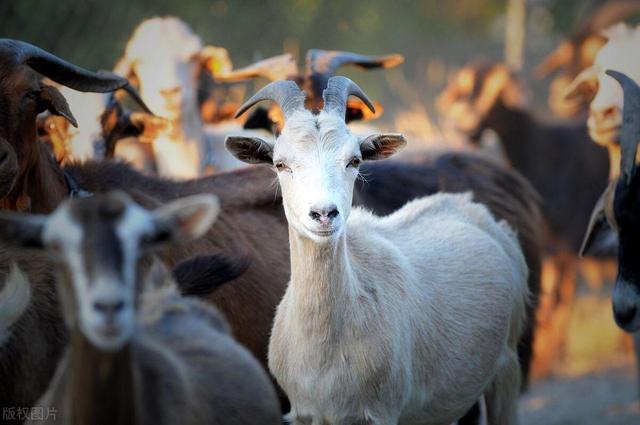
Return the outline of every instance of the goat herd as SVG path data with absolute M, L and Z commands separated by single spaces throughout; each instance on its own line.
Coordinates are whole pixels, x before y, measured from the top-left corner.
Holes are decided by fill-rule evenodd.
M 234 70 L 224 49 L 206 45 L 177 18 L 153 18 L 138 26 L 114 72 L 89 72 L 26 42 L 0 39 L 0 278 L 0 403 L 4 423 L 38 422 L 83 424 L 277 424 L 284 420 L 299 425 L 474 424 L 484 415 L 488 424 L 518 424 L 518 396 L 527 384 L 535 352 L 534 326 L 546 302 L 540 276 L 549 260 L 570 275 L 586 229 L 582 251 L 618 256 L 619 270 L 613 297 L 615 321 L 630 333 L 640 328 L 640 180 L 635 163 L 640 127 L 640 65 L 640 29 L 619 25 L 605 32 L 596 60 L 563 89 L 572 106 L 593 98 L 588 119 L 553 126 L 539 121 L 526 110 L 524 91 L 514 73 L 502 64 L 473 62 L 456 73 L 437 104 L 445 120 L 477 146 L 485 129 L 494 129 L 503 145 L 506 162 L 471 152 L 413 151 L 409 157 L 384 161 L 407 144 L 403 136 L 350 122 L 380 116 L 381 108 L 352 80 L 335 74 L 342 65 L 388 68 L 402 63 L 401 55 L 371 57 L 346 52 L 310 50 L 303 74 L 289 54 Z M 238 108 L 232 100 L 237 83 L 259 77 L 273 80 Z M 141 111 L 131 112 L 122 94 L 127 93 Z M 261 101 L 273 101 L 271 109 L 252 108 Z M 268 165 L 237 168 L 243 163 Z

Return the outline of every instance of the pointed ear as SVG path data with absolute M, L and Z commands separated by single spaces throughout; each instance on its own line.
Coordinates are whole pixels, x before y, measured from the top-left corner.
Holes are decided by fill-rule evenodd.
M 75 127 L 78 127 L 77 122 L 71 111 L 67 102 L 63 95 L 54 87 L 40 83 L 40 87 L 39 112 L 43 112 L 46 110 L 50 111 L 52 114 L 62 116 Z
M 202 48 L 198 54 L 196 59 L 201 63 L 204 69 L 214 77 L 223 74 L 231 72 L 233 66 L 227 50 L 222 47 L 208 45 Z
M 43 235 L 45 226 L 47 221 L 47 216 L 41 215 L 22 214 L 6 211 L 0 212 L 0 243 L 9 246 L 21 248 L 27 248 L 44 249 L 44 244 Z
M 598 89 L 598 72 L 595 66 L 592 65 L 579 73 L 564 91 L 564 99 L 571 100 L 580 97 L 589 100 Z
M 159 243 L 173 241 L 186 241 L 198 238 L 205 234 L 216 220 L 220 211 L 219 199 L 216 196 L 208 194 L 201 194 L 182 198 L 175 200 L 160 207 L 153 211 L 154 231 L 150 238 L 152 243 Z
M 360 149 L 362 154 L 363 160 L 376 160 L 388 158 L 396 153 L 407 144 L 406 140 L 402 134 L 375 134 L 367 137 L 360 143 Z
M 579 253 L 580 257 L 588 254 L 599 233 L 607 228 L 611 228 L 617 231 L 615 222 L 609 222 L 614 219 L 612 212 L 613 204 L 613 198 L 615 191 L 615 181 L 610 183 L 598 200 L 592 211 L 588 225 Z
M 138 138 L 141 142 L 147 143 L 151 142 L 160 136 L 172 130 L 172 125 L 170 121 L 164 118 L 155 116 L 144 112 L 133 112 L 128 116 L 131 126 L 134 130 L 131 135 Z
M 235 157 L 241 161 L 251 164 L 261 164 L 259 163 L 273 164 L 273 144 L 257 137 L 239 136 L 228 136 L 225 141 L 225 145 L 228 151 Z

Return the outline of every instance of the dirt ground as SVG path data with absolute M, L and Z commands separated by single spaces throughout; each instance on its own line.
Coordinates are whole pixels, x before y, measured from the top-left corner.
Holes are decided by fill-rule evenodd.
M 529 390 L 522 398 L 520 404 L 520 417 L 522 425 L 640 425 L 640 409 L 638 376 L 630 337 L 618 329 L 613 320 L 611 308 L 611 284 L 599 285 L 589 285 L 582 282 L 573 309 L 564 356 L 556 367 L 552 377 L 532 382 Z
M 578 377 L 556 377 L 541 381 L 535 382 L 520 403 L 521 424 L 526 425 L 640 425 L 640 403 L 637 399 L 637 382 L 635 366 L 631 358 L 623 364 L 612 368 L 591 373 Z

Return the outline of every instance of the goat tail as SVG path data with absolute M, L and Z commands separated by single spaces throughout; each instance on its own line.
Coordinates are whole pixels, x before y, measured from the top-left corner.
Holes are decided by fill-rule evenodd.
M 9 274 L 5 280 L 3 288 L 0 291 L 0 343 L 8 334 L 8 330 L 21 316 L 26 310 L 29 305 L 31 297 L 31 288 L 27 277 L 15 263 L 11 263 Z

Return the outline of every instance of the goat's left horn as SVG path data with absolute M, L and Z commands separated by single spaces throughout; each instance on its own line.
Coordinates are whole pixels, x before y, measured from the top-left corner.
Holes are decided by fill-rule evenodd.
M 286 121 L 294 112 L 304 108 L 304 104 L 306 95 L 298 86 L 294 81 L 275 81 L 265 86 L 255 94 L 240 107 L 234 116 L 237 118 L 258 102 L 266 100 L 270 100 L 276 102 L 282 110 Z
M 629 184 L 634 170 L 637 150 L 640 137 L 640 88 L 635 81 L 626 75 L 620 72 L 612 70 L 608 70 L 605 72 L 619 82 L 624 92 L 623 117 L 623 122 L 620 136 L 621 154 L 621 165 L 620 163 L 621 174 L 627 184 Z
M 327 84 L 327 88 L 323 92 L 324 108 L 322 109 L 326 112 L 332 112 L 343 118 L 345 117 L 348 97 L 352 95 L 357 97 L 364 102 L 371 112 L 375 113 L 375 109 L 372 102 L 359 86 L 347 77 L 339 76 L 335 76 L 330 78 Z

